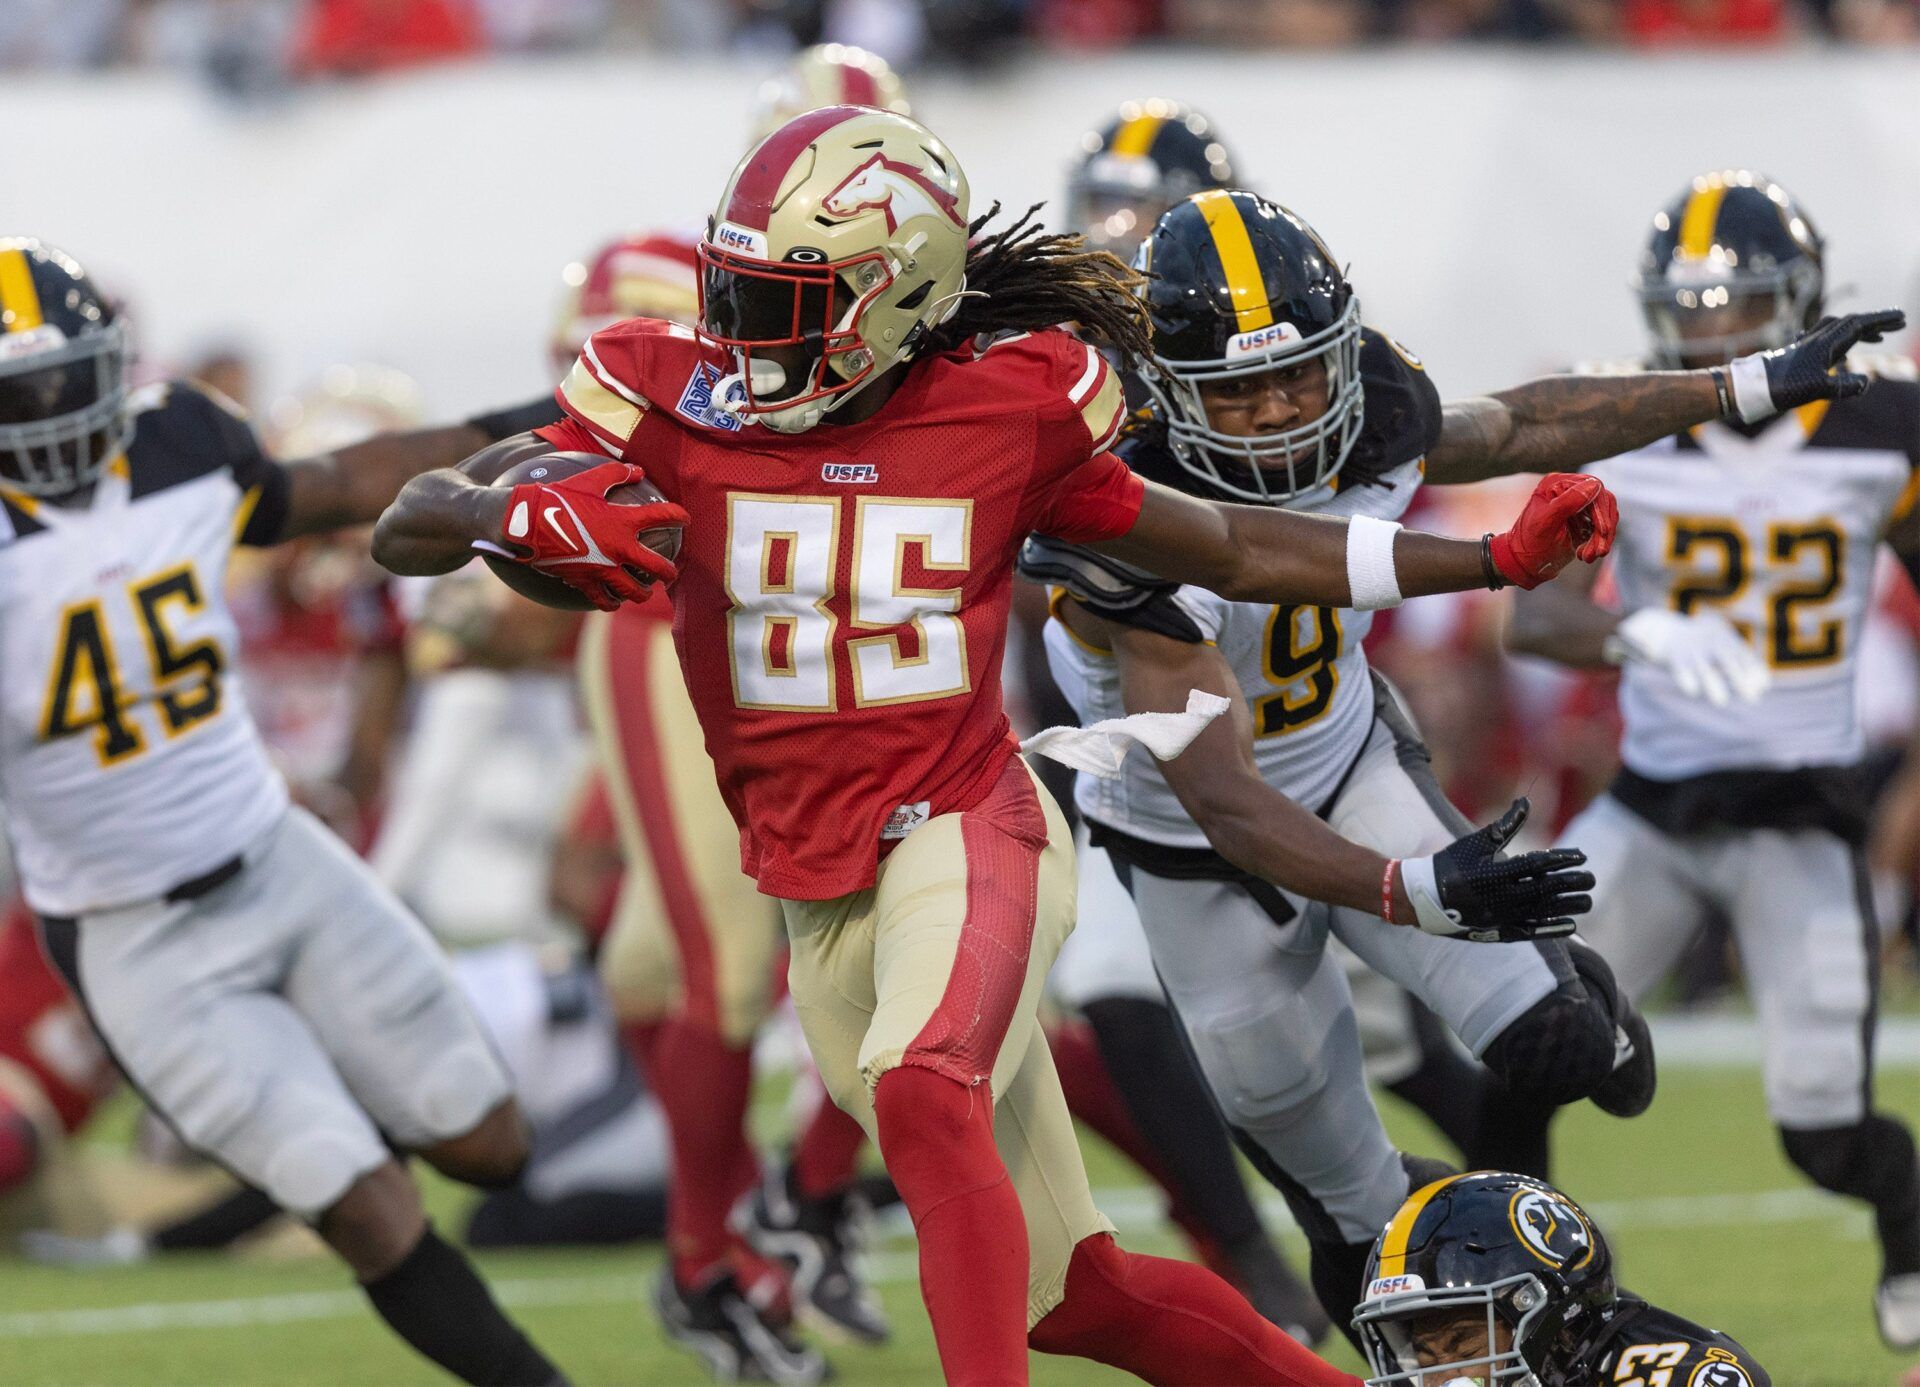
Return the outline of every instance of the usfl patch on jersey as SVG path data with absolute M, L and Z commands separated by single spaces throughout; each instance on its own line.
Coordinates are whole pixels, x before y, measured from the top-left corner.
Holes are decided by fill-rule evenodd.
M 713 395 L 723 378 L 719 368 L 707 363 L 699 363 L 683 390 L 676 407 L 676 412 L 698 424 L 737 432 L 743 428 L 743 421 L 736 415 L 719 408 Z M 736 380 L 729 386 L 725 399 L 741 403 L 745 398 L 744 386 Z

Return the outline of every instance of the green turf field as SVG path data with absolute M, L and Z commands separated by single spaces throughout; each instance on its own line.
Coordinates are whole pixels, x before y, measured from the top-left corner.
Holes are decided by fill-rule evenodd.
M 1804 1187 L 1778 1154 L 1761 1112 L 1758 1076 L 1743 1071 L 1670 1071 L 1652 1113 L 1635 1123 L 1620 1124 L 1583 1108 L 1562 1121 L 1560 1179 L 1598 1215 L 1635 1289 L 1745 1339 L 1782 1387 L 1891 1387 L 1913 1363 L 1886 1352 L 1875 1337 L 1867 1308 L 1876 1267 L 1866 1216 Z M 112 1272 L 60 1272 L 0 1263 L 0 1383 L 7 1387 L 217 1387 L 365 1387 L 442 1381 L 397 1344 L 365 1309 L 343 1272 L 325 1260 L 276 1262 L 193 1257 Z M 484 1259 L 484 1269 L 528 1326 L 582 1385 L 701 1382 L 689 1360 L 662 1345 L 639 1301 L 656 1261 L 652 1252 L 502 1255 Z M 835 1349 L 841 1382 L 887 1385 L 938 1382 L 935 1355 L 913 1282 L 911 1243 L 891 1236 L 876 1249 L 873 1265 L 895 1323 L 895 1343 L 883 1350 Z M 1172 1252 L 1146 1194 L 1105 1149 L 1089 1147 L 1094 1180 L 1131 1247 Z M 1038 1361 L 1034 1380 L 1055 1386 L 1123 1380 L 1077 1362 Z M 1883 1103 L 1911 1117 L 1920 1116 L 1920 1073 L 1909 1069 L 1883 1078 Z M 1403 1141 L 1421 1144 L 1414 1125 L 1391 1113 Z M 458 1206 L 452 1191 L 435 1193 L 444 1214 Z M 1343 1346 L 1332 1351 L 1348 1367 L 1358 1362 Z

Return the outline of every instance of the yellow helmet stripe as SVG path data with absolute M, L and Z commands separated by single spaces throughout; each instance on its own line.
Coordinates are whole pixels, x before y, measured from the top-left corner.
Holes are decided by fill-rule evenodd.
M 1448 1176 L 1432 1183 L 1413 1193 L 1395 1214 L 1382 1235 L 1379 1264 L 1376 1277 L 1382 1279 L 1405 1275 L 1407 1249 L 1415 1224 L 1431 1199 L 1442 1189 L 1460 1177 Z
M 1109 153 L 1131 157 L 1142 157 L 1148 154 L 1155 139 L 1166 119 L 1161 116 L 1144 114 L 1130 119 L 1121 126 L 1114 136 Z
M 7 332 L 20 332 L 41 326 L 43 322 L 42 309 L 25 250 L 21 249 L 0 250 L 0 327 Z
M 1272 325 L 1274 315 L 1245 222 L 1229 190 L 1215 189 L 1194 196 L 1193 200 L 1200 208 L 1210 231 L 1235 308 L 1239 331 L 1244 332 Z
M 1719 211 L 1728 188 L 1722 179 L 1715 177 L 1705 181 L 1705 186 L 1698 186 L 1690 196 L 1683 212 L 1679 235 L 1679 251 L 1684 255 L 1696 258 L 1705 257 L 1712 248 Z

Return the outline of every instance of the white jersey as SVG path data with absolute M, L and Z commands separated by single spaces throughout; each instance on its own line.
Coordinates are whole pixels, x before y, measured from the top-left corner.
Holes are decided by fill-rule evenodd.
M 1363 644 L 1373 613 L 1324 607 L 1233 602 L 1189 584 L 1157 595 L 1162 620 L 1182 627 L 1185 638 L 1213 643 L 1230 667 L 1254 721 L 1254 762 L 1267 783 L 1314 812 L 1327 806 L 1364 745 L 1373 723 L 1374 695 Z M 1407 510 L 1423 478 L 1423 457 L 1439 424 L 1438 397 L 1419 364 L 1385 338 L 1369 332 L 1363 342 L 1362 369 L 1366 392 L 1362 439 L 1338 480 L 1288 503 L 1288 508 L 1317 514 L 1397 519 Z M 1205 849 L 1209 841 L 1178 801 L 1151 755 L 1137 746 L 1129 752 L 1118 779 L 1078 776 L 1075 802 L 1084 816 L 1094 823 L 1158 844 Z M 1056 618 L 1045 629 L 1050 670 L 1083 724 L 1124 714 L 1118 665 L 1112 654 L 1082 643 Z M 1138 446 L 1122 452 L 1132 466 L 1150 476 L 1166 477 L 1171 460 Z M 1095 603 L 1095 611 L 1124 622 L 1132 619 Z
M 62 507 L 0 489 L 0 813 L 28 902 L 42 915 L 69 916 L 154 898 L 227 862 L 268 831 L 288 805 L 286 786 L 270 764 L 231 672 L 237 635 L 224 593 L 225 570 L 234 543 L 271 541 L 284 516 L 285 475 L 261 453 L 246 425 L 203 393 L 179 384 L 136 395 L 135 439 L 124 457 L 110 465 L 84 504 Z
M 1772 669 L 1773 685 L 1756 703 L 1724 709 L 1683 695 L 1667 672 L 1636 661 L 1623 669 L 1620 699 L 1624 728 L 1622 759 L 1627 769 L 1650 780 L 1672 781 L 1720 771 L 1845 766 L 1865 753 L 1854 681 L 1878 545 L 1890 521 L 1914 503 L 1914 463 L 1920 459 L 1920 388 L 1909 379 L 1883 379 L 1859 399 L 1803 407 L 1772 422 L 1751 439 L 1717 422 L 1590 468 L 1618 496 L 1622 517 L 1612 556 L 1624 610 L 1652 607 L 1721 613 L 1742 631 Z

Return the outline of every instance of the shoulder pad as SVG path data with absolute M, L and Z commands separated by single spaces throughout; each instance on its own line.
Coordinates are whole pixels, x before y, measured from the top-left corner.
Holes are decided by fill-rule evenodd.
M 691 329 L 661 320 L 638 318 L 624 321 L 592 335 L 555 395 L 564 410 L 614 453 L 629 441 L 645 413 L 656 406 L 673 411 L 685 421 L 731 432 L 741 431 L 743 421 L 718 409 L 713 394 L 729 368 L 718 350 L 705 346 Z
M 224 470 L 237 474 L 252 467 L 262 454 L 249 423 L 230 400 L 192 382 L 176 381 L 146 386 L 131 397 L 136 424 L 128 455 L 132 478 L 131 493 L 135 499 Z
M 1115 622 L 1192 644 L 1205 640 L 1205 633 L 1174 597 L 1181 586 L 1114 559 L 1050 537 L 1032 536 L 1027 540 L 1017 560 L 1017 571 L 1028 579 L 1061 589 L 1097 614 Z
M 1424 456 L 1437 443 L 1442 423 L 1442 406 L 1439 394 L 1420 359 L 1391 338 L 1369 327 L 1363 329 L 1359 364 L 1365 389 L 1361 433 L 1341 473 L 1341 486 L 1371 483 Z
M 1076 599 L 1101 609 L 1122 610 L 1144 603 L 1156 593 L 1174 591 L 1179 585 L 1118 560 L 1050 537 L 1036 535 L 1028 538 L 1017 559 L 1017 571 L 1023 576 L 1040 583 L 1063 587 Z

